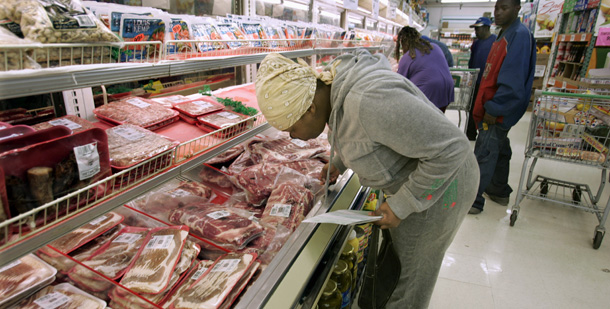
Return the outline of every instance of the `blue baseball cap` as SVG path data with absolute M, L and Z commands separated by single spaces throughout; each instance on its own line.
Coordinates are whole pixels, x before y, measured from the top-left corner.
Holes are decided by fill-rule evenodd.
M 490 19 L 486 17 L 479 17 L 481 18 L 477 19 L 475 23 L 469 26 L 471 28 L 483 26 L 491 26 L 492 23 Z

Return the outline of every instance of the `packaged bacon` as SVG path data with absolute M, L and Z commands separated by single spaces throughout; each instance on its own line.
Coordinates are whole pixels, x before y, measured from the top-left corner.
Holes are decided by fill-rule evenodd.
M 120 169 L 124 169 L 134 165 L 177 146 L 179 143 L 168 138 L 134 125 L 128 124 L 124 124 L 117 127 L 109 128 L 106 132 L 108 136 L 108 146 L 110 154 L 110 163 L 113 168 Z
M 220 104 L 210 97 L 203 97 L 182 103 L 178 103 L 174 105 L 174 109 L 190 117 L 194 117 L 194 118 L 217 111 L 224 109 L 224 105 Z
M 113 212 L 109 212 L 95 219 L 75 230 L 48 244 L 58 250 L 64 253 L 69 253 L 102 234 L 119 224 L 123 221 L 124 217 Z
M 51 283 L 55 280 L 56 269 L 41 260 L 32 254 L 29 254 L 0 268 L 0 307 L 4 308 L 14 301 L 24 297 L 41 287 Z
M 259 223 L 251 219 L 249 213 L 236 209 L 227 208 L 211 203 L 199 203 L 197 204 L 190 204 L 174 210 L 170 213 L 169 220 L 171 224 L 184 224 L 190 227 L 193 234 L 224 248 L 237 250 L 244 247 L 253 239 L 261 235 L 263 228 Z
M 172 227 L 154 228 L 145 240 L 145 244 L 141 249 L 121 280 L 121 284 L 126 287 L 137 293 L 158 294 L 164 291 L 167 287 L 177 264 L 181 256 L 181 253 L 187 237 L 189 228 L 186 226 L 176 226 Z
M 115 280 L 121 277 L 143 244 L 150 229 L 137 227 L 124 227 L 113 240 L 107 243 L 99 249 L 89 258 L 81 263 L 102 274 L 111 279 Z M 75 281 L 82 281 L 83 277 L 87 278 L 87 272 L 83 273 L 78 272 L 86 269 L 81 267 L 70 270 L 69 277 Z
M 33 125 L 32 128 L 38 131 L 41 130 L 51 128 L 57 126 L 63 126 L 67 127 L 74 133 L 97 127 L 93 123 L 85 119 L 72 115 L 67 115 L 62 117 L 51 120 Z
M 177 120 L 178 116 L 178 112 L 167 108 L 160 104 L 152 100 L 139 97 L 131 97 L 100 106 L 93 111 L 96 116 L 103 121 L 118 125 L 126 123 L 142 127 L 147 129 L 154 130 L 169 124 Z
M 249 271 L 253 265 L 256 259 L 256 254 L 243 254 L 231 253 L 221 257 L 198 280 L 182 292 L 168 307 L 173 309 L 186 308 L 193 309 L 202 308 L 220 308 L 227 297 L 240 281 Z
M 182 293 L 185 290 L 198 280 L 203 274 L 207 272 L 208 268 L 214 264 L 214 260 L 200 260 L 202 261 L 197 261 L 193 267 L 189 271 L 186 275 L 168 295 L 166 299 L 164 300 L 163 304 L 172 304 Z
M 226 309 L 231 307 L 232 305 L 238 298 L 260 267 L 261 263 L 256 260 L 254 263 L 236 284 L 231 291 L 227 296 L 225 300 L 219 308 L 220 309 Z
M 35 294 L 19 303 L 18 307 L 21 308 L 35 309 L 46 308 L 71 309 L 87 308 L 88 309 L 101 309 L 106 308 L 106 302 L 83 291 L 67 283 L 62 283 L 57 285 L 44 288 Z

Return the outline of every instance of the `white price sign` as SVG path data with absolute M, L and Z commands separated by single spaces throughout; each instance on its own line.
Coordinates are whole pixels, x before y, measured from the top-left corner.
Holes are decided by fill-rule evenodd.
M 546 66 L 547 65 L 536 65 L 535 68 L 535 72 L 534 77 L 543 77 L 545 72 Z
M 396 12 L 398 4 L 397 1 L 393 0 L 389 0 L 389 7 L 387 11 L 386 18 L 393 19 L 395 19 L 397 14 Z
M 358 0 L 344 0 L 344 7 L 347 9 L 353 10 L 357 10 L 358 8 Z
M 374 19 L 377 19 L 379 15 L 379 0 L 373 0 L 372 3 L 372 15 Z

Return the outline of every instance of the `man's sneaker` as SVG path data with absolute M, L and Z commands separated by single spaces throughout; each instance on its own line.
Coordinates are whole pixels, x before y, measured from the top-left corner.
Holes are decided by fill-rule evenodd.
M 473 215 L 479 214 L 483 211 L 482 210 L 475 207 L 471 207 L 471 208 L 468 213 L 469 214 L 475 214 Z
M 484 193 L 494 202 L 503 206 L 508 206 L 510 199 L 510 197 L 502 197 L 490 194 L 486 192 Z

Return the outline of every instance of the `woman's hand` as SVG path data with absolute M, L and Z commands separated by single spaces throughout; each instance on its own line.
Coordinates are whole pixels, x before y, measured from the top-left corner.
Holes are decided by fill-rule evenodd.
M 393 212 L 389 206 L 387 202 L 382 203 L 378 209 L 370 213 L 370 215 L 383 216 L 383 218 L 377 221 L 373 222 L 374 224 L 379 225 L 381 229 L 393 228 L 398 227 L 401 221 Z
M 337 179 L 340 174 L 338 169 L 329 163 L 326 163 L 321 171 L 320 180 L 323 185 L 325 183 L 329 167 L 330 167 L 330 177 L 329 182 L 330 184 L 334 184 L 337 180 Z

